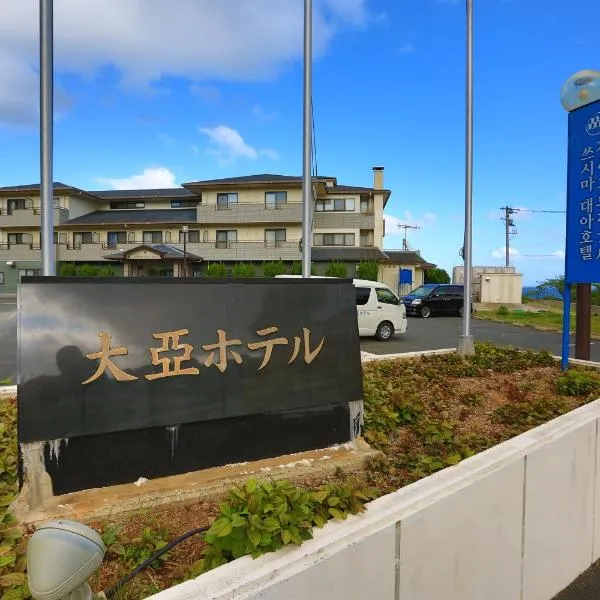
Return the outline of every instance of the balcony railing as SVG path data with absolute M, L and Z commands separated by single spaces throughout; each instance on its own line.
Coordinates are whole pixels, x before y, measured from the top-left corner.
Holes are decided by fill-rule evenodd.
M 374 213 L 370 212 L 354 212 L 320 211 L 313 214 L 315 228 L 347 228 L 370 229 L 374 229 L 375 225 L 375 220 Z
M 197 208 L 197 221 L 204 224 L 225 223 L 277 223 L 286 222 L 299 223 L 302 219 L 302 203 L 296 202 L 279 203 L 270 205 L 258 201 L 257 203 L 239 203 L 200 205 Z
M 0 212 L 0 226 L 13 227 L 40 227 L 41 208 L 37 207 L 23 209 L 3 209 Z M 69 210 L 62 208 L 53 208 L 54 218 L 54 224 L 57 225 L 69 220 Z

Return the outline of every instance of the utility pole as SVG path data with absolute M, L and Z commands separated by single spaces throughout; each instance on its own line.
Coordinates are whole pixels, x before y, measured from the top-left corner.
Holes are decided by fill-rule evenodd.
M 462 321 L 462 331 L 457 350 L 459 355 L 471 355 L 475 353 L 474 339 L 471 329 L 472 273 L 472 231 L 473 177 L 473 121 L 474 113 L 473 66 L 473 0 L 465 0 L 466 16 L 466 71 L 465 134 L 465 201 L 464 205 L 465 213 L 464 242 L 464 309 Z
M 412 230 L 419 230 L 420 228 L 419 226 L 415 226 L 406 224 L 398 224 L 398 228 L 400 229 L 404 229 L 403 248 L 405 251 L 409 249 L 408 247 L 407 238 L 407 230 L 411 229 Z
M 506 267 L 510 267 L 510 236 L 516 234 L 516 230 L 514 227 L 514 222 L 511 218 L 511 215 L 517 213 L 517 209 L 506 206 L 500 208 L 503 210 L 505 215 L 502 219 L 505 223 L 505 257 Z

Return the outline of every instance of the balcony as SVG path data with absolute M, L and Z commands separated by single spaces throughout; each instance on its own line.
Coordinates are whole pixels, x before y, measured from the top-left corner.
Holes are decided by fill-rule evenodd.
M 207 261 L 257 261 L 282 260 L 286 261 L 301 260 L 301 253 L 299 247 L 299 241 L 282 242 L 278 241 L 238 242 L 216 241 L 209 241 L 197 243 L 187 243 L 187 251 L 200 257 Z M 122 250 L 126 251 L 143 244 L 142 239 L 125 243 L 112 244 L 104 243 L 77 244 L 61 244 L 57 246 L 57 260 L 67 262 L 92 262 L 103 261 L 107 255 L 117 253 Z M 183 251 L 183 243 L 173 243 L 169 244 Z
M 296 202 L 290 202 L 267 208 L 264 203 L 231 203 L 227 205 L 198 205 L 197 210 L 197 222 L 203 224 L 217 224 L 224 223 L 233 224 L 284 223 L 300 223 L 302 219 L 302 203 Z
M 0 212 L 0 227 L 4 227 L 39 228 L 41 224 L 41 210 L 38 206 L 34 208 L 20 209 L 14 209 L 10 212 L 4 209 Z M 54 224 L 58 225 L 63 223 L 69 219 L 69 210 L 61 208 L 53 208 L 54 218 Z
M 0 244 L 0 261 L 41 261 L 41 253 L 39 244 L 25 243 L 23 244 Z
M 315 229 L 374 229 L 375 225 L 375 220 L 374 213 L 370 212 L 343 212 L 328 211 L 324 212 L 314 212 L 313 217 Z

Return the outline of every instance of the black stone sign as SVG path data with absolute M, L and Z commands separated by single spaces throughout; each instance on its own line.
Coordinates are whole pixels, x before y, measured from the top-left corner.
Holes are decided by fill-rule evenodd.
M 350 402 L 362 399 L 361 365 L 354 288 L 349 280 L 318 279 L 300 280 L 271 279 L 241 280 L 118 278 L 24 278 L 19 293 L 18 360 L 18 443 L 46 442 L 46 467 L 52 478 L 55 494 L 198 469 L 317 448 L 351 440 Z

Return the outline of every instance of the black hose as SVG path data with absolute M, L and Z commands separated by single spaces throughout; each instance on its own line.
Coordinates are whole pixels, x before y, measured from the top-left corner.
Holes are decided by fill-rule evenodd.
M 205 532 L 210 528 L 206 526 L 192 530 L 191 530 L 174 539 L 156 552 L 127 575 L 116 582 L 116 584 L 109 588 L 105 593 L 106 598 L 110 598 L 116 594 L 125 585 L 162 555 L 186 539 L 194 535 Z

